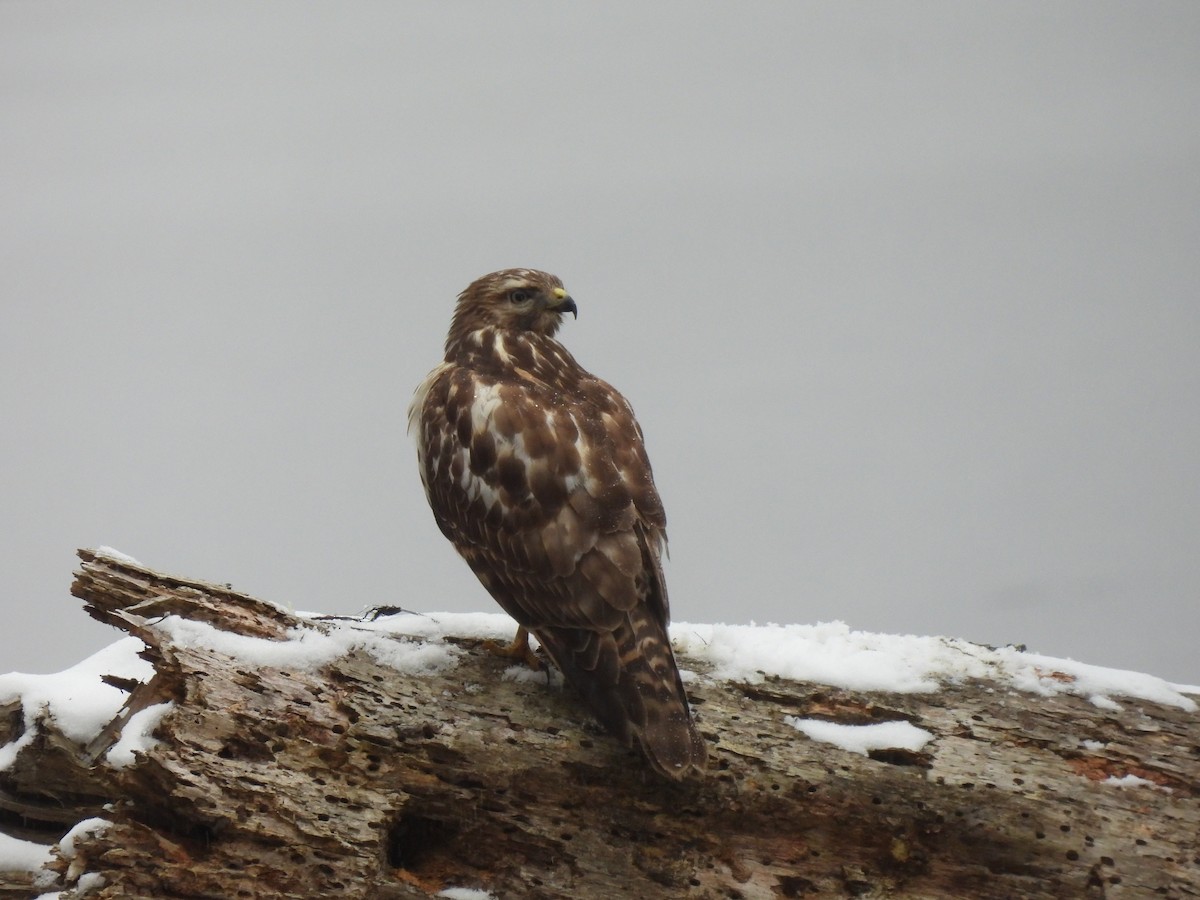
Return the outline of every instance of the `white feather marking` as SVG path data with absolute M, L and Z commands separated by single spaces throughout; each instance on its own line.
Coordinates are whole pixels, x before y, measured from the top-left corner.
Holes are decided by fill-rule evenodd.
M 420 435 L 414 433 L 418 426 L 423 408 L 433 384 L 441 374 L 450 368 L 450 363 L 443 362 L 434 368 L 418 386 L 408 409 L 408 431 L 421 445 Z
M 507 365 L 511 363 L 511 358 L 506 346 L 504 336 L 500 332 L 496 332 L 494 340 L 494 351 L 499 359 Z
M 522 435 L 518 433 L 511 438 L 507 438 L 492 427 L 492 418 L 502 402 L 499 385 L 478 386 L 470 409 L 473 434 L 490 434 L 493 439 L 497 461 L 513 456 L 529 467 L 531 460 L 525 449 Z M 469 464 L 469 448 L 462 448 L 463 470 L 459 483 L 471 502 L 479 498 L 489 510 L 500 501 L 499 493 L 471 471 Z
M 568 492 L 574 491 L 583 483 L 586 476 L 583 466 L 587 458 L 584 440 L 584 434 L 573 414 L 564 413 L 575 428 L 576 436 L 573 443 L 580 460 L 581 467 L 579 473 L 568 476 L 565 480 Z
M 491 429 L 491 418 L 501 401 L 498 385 L 494 385 L 477 389 L 471 406 L 472 428 L 474 434 L 481 434 Z
M 524 446 L 523 435 L 519 432 L 509 438 L 492 428 L 492 418 L 502 401 L 499 385 L 477 388 L 471 408 L 473 434 L 491 433 L 498 459 L 510 454 L 528 465 L 533 461 Z M 553 427 L 551 417 L 546 413 L 546 421 Z
M 524 445 L 523 435 L 519 432 L 510 439 L 499 436 L 495 437 L 498 453 L 507 448 L 510 452 L 512 456 L 520 460 L 528 468 L 533 462 Z
M 460 446 L 454 454 L 455 459 L 459 461 L 460 467 L 463 472 L 469 474 L 469 450 Z M 453 467 L 454 460 L 451 460 L 451 471 Z M 434 473 L 437 474 L 436 467 Z M 438 457 L 440 462 L 441 455 Z M 442 443 L 444 448 L 445 442 Z
M 468 468 L 464 468 L 463 473 L 460 479 L 460 483 L 470 502 L 478 499 L 482 501 L 486 509 L 490 510 L 499 500 L 498 495 L 484 480 L 474 475 Z
M 426 479 L 426 437 L 421 426 L 421 421 L 425 405 L 432 386 L 441 375 L 451 366 L 444 362 L 434 368 L 418 386 L 408 409 L 408 432 L 416 446 L 419 470 L 427 495 L 429 491 L 429 485 Z M 433 474 L 437 475 L 435 459 L 435 470 Z
M 514 289 L 531 286 L 531 275 L 530 270 L 518 270 L 519 274 L 510 277 L 499 285 L 500 292 L 506 292 Z

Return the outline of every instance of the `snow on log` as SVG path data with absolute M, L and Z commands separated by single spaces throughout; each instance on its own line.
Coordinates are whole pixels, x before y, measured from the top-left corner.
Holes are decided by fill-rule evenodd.
M 669 784 L 597 728 L 581 704 L 554 675 L 515 667 L 480 648 L 481 641 L 512 636 L 504 616 L 394 613 L 371 621 L 300 615 L 223 587 L 162 574 L 108 549 L 79 551 L 82 564 L 72 588 L 91 614 L 128 635 L 74 668 L 54 676 L 0 675 L 0 897 L 243 897 L 750 898 L 858 896 L 908 898 L 1200 897 L 1200 718 L 1191 690 L 1149 676 L 949 639 L 872 635 L 836 623 L 808 626 L 674 625 L 672 632 L 698 721 L 711 749 L 706 778 Z

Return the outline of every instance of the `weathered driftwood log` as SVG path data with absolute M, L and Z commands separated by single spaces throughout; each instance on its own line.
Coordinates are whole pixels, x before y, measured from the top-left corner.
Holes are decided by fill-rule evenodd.
M 72 589 L 95 617 L 141 639 L 156 673 L 147 683 L 121 683 L 130 693 L 122 716 L 86 747 L 70 742 L 44 718 L 35 737 L 0 777 L 0 831 L 53 844 L 77 820 L 100 816 L 108 826 L 79 830 L 56 854 L 40 890 L 90 889 L 89 898 L 427 897 L 453 886 L 478 888 L 500 898 L 699 897 L 1095 898 L 1200 897 L 1200 719 L 1191 711 L 1141 700 L 1108 709 L 1072 695 L 1041 697 L 986 683 L 961 684 L 931 693 L 874 695 L 773 678 L 754 684 L 708 680 L 703 663 L 683 657 L 680 664 L 699 673 L 688 686 L 712 755 L 705 780 L 668 784 L 596 728 L 570 692 L 548 689 L 545 679 L 503 679 L 507 666 L 464 635 L 456 664 L 421 674 L 403 674 L 381 660 L 379 645 L 350 647 L 316 668 L 251 663 L 217 641 L 197 639 L 203 622 L 222 633 L 276 641 L 335 628 L 224 588 L 166 575 L 82 550 L 83 563 Z M 883 750 L 866 757 L 807 739 L 784 720 L 791 715 L 849 723 L 912 722 L 935 735 L 923 751 Z M 147 746 L 130 765 L 116 768 L 103 757 L 133 713 L 168 702 Z M 29 896 L 32 875 L 0 873 L 0 896 Z M 25 726 L 10 708 L 0 743 L 13 741 Z M 1105 780 L 1132 775 L 1155 785 L 1123 790 Z M 411 639 L 372 636 L 412 652 Z

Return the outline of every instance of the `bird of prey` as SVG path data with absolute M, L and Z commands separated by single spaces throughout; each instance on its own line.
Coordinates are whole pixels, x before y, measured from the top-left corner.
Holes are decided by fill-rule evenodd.
M 660 557 L 666 544 L 665 517 L 643 443 L 642 432 L 626 399 L 612 386 L 583 369 L 555 336 L 564 313 L 578 314 L 576 304 L 556 276 L 532 269 L 508 269 L 480 277 L 460 293 L 445 344 L 445 358 L 419 386 L 409 411 L 409 428 L 416 440 L 421 479 L 438 526 L 491 595 L 520 626 L 511 651 L 527 656 L 530 631 L 607 729 L 628 746 L 639 745 L 654 770 L 675 779 L 703 772 L 707 749 L 694 724 L 668 638 L 669 606 Z

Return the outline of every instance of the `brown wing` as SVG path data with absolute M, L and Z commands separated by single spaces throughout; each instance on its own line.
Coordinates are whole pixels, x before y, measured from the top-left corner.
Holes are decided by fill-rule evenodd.
M 551 383 L 522 369 L 486 372 L 447 364 L 431 374 L 420 400 L 419 443 L 423 480 L 439 526 L 502 608 L 536 635 L 569 681 L 584 695 L 603 725 L 627 743 L 637 740 L 657 769 L 675 778 L 703 765 L 706 748 L 693 726 L 667 635 L 669 608 L 660 560 L 665 538 L 665 519 L 638 426 L 625 399 L 611 387 L 575 366 Z

